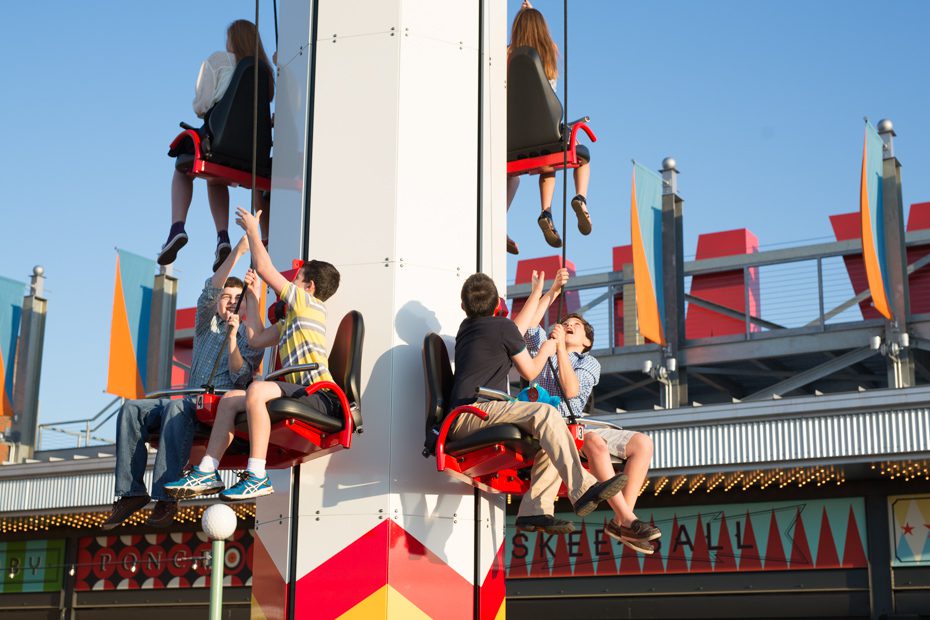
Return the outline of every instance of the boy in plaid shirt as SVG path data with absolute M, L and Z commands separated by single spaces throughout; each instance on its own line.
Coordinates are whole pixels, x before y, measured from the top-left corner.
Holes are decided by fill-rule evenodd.
M 639 520 L 633 510 L 648 469 L 653 450 L 652 440 L 642 433 L 616 428 L 596 427 L 585 431 L 581 453 L 587 458 L 590 470 L 598 480 L 605 480 L 615 475 L 611 457 L 627 460 L 624 470 L 628 477 L 628 482 L 623 492 L 607 501 L 616 514 L 604 529 L 607 534 L 638 552 L 650 554 L 655 550 L 650 542 L 660 537 L 662 533 L 656 528 Z M 552 355 L 535 381 L 549 393 L 561 397 L 560 412 L 567 419 L 572 412 L 579 418 L 587 415 L 582 411 L 600 377 L 600 363 L 588 353 L 593 346 L 594 328 L 579 314 L 573 313 L 562 318 L 561 322 L 553 327 L 549 337 L 557 342 L 556 354 Z M 531 292 L 520 312 L 513 318 L 524 337 L 528 351 L 534 358 L 547 338 L 545 331 L 538 324 L 560 293 L 569 276 L 567 269 L 562 268 L 557 272 L 550 290 L 545 295 L 541 295 L 545 273 L 533 273 Z M 526 530 L 544 529 L 527 522 Z M 554 494 L 546 504 L 555 500 Z

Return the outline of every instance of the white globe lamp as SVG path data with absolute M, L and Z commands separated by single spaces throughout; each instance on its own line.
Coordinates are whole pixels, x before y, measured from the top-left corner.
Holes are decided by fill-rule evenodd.
M 230 538 L 235 532 L 237 525 L 237 518 L 235 512 L 228 506 L 224 504 L 210 505 L 202 514 L 202 528 L 209 538 L 213 540 L 212 551 L 211 589 L 210 606 L 210 620 L 220 620 L 222 613 L 222 598 L 223 576 L 225 560 L 225 540 Z

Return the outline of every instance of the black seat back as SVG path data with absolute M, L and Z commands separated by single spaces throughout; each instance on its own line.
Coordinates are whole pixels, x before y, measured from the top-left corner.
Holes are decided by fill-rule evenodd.
M 247 57 L 238 62 L 225 94 L 212 108 L 206 122 L 206 126 L 210 140 L 209 157 L 219 163 L 245 170 L 251 170 L 253 105 L 255 58 Z M 257 167 L 267 175 L 270 170 L 270 155 L 272 144 L 272 135 L 269 90 L 269 70 L 263 67 L 258 82 L 258 98 Z
M 362 314 L 354 310 L 345 315 L 339 325 L 328 359 L 330 373 L 333 377 L 336 384 L 343 390 L 352 409 L 352 414 L 356 430 L 360 429 L 362 425 L 360 390 L 360 374 L 364 335 L 364 323 Z
M 445 344 L 440 336 L 434 333 L 428 333 L 424 339 L 423 352 L 423 361 L 426 392 L 426 432 L 428 441 L 434 435 L 433 430 L 439 426 L 448 411 L 451 398 L 451 392 L 453 384 L 453 375 L 447 350 Z
M 549 83 L 538 53 L 532 47 L 518 47 L 510 52 L 507 83 L 507 116 L 508 160 L 544 154 L 560 150 L 557 145 L 562 142 L 561 124 L 563 111 L 561 103 Z

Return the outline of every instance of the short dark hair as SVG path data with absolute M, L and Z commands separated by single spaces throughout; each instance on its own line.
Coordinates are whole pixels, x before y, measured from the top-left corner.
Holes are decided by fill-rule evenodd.
M 577 313 L 570 313 L 561 319 L 560 323 L 563 323 L 567 320 L 573 318 L 578 320 L 582 323 L 585 333 L 585 335 L 591 344 L 584 348 L 582 351 L 586 353 L 592 349 L 594 340 L 594 330 L 590 323 L 585 320 L 581 314 Z
M 224 288 L 235 288 L 244 289 L 244 284 L 242 280 L 238 278 L 230 276 L 226 280 L 224 284 Z
M 314 296 L 321 301 L 327 301 L 338 289 L 340 281 L 340 274 L 336 268 L 328 262 L 316 260 L 310 260 L 302 265 L 301 270 L 302 278 L 305 284 L 309 284 L 311 281 L 315 284 Z
M 477 273 L 468 277 L 462 287 L 461 294 L 462 306 L 469 318 L 475 318 L 493 315 L 499 303 L 498 291 L 492 279 L 484 273 Z

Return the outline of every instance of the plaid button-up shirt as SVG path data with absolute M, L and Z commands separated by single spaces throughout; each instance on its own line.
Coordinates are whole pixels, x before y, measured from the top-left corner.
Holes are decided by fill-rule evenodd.
M 261 361 L 262 351 L 257 351 L 249 347 L 244 325 L 240 325 L 237 337 L 238 347 L 244 362 L 238 372 L 231 376 L 229 372 L 227 343 L 226 338 L 228 324 L 216 312 L 216 302 L 223 289 L 211 286 L 211 279 L 207 279 L 203 290 L 197 302 L 192 360 L 189 378 L 189 387 L 198 388 L 207 383 L 217 355 L 221 356 L 213 382 L 214 387 L 220 389 L 231 389 L 235 387 L 243 387 Z
M 590 354 L 571 352 L 569 356 L 579 383 L 579 392 L 576 397 L 569 399 L 573 411 L 576 417 L 581 417 L 587 415 L 582 411 L 594 387 L 599 381 L 601 367 L 599 362 Z M 562 400 L 560 407 L 560 413 L 565 417 L 569 417 L 569 410 L 553 370 L 558 373 L 558 360 L 557 355 L 553 355 L 538 376 L 534 381 L 544 388 L 552 395 L 559 396 Z M 546 332 L 540 327 L 529 328 L 524 337 L 528 351 L 534 358 L 538 353 L 540 348 L 547 337 Z

